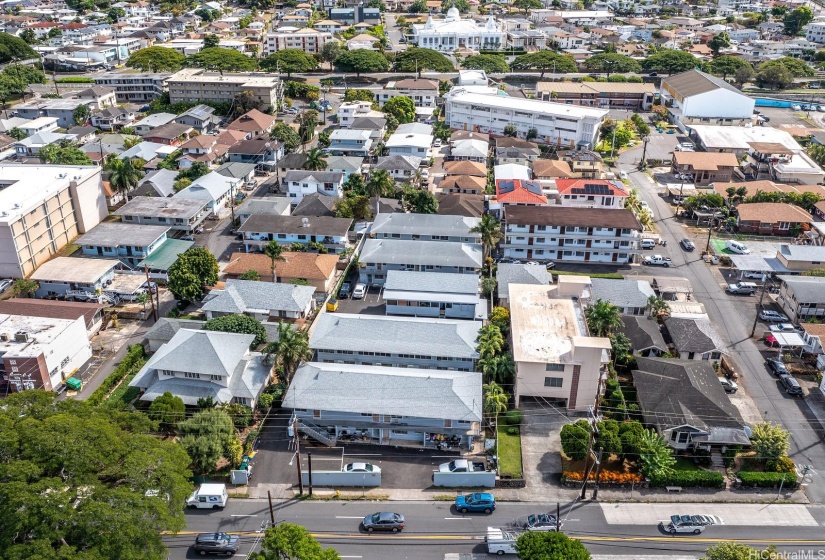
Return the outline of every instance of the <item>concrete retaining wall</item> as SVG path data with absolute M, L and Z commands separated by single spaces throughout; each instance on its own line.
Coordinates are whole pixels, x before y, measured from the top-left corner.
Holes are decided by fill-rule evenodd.
M 448 487 L 461 488 L 482 487 L 491 488 L 495 487 L 496 481 L 496 476 L 495 472 L 444 473 L 438 472 L 434 472 L 433 479 L 433 485 L 437 487 Z
M 381 485 L 381 473 L 356 473 L 336 471 L 319 471 L 313 470 L 312 475 L 312 482 L 313 486 L 328 487 L 377 487 Z M 302 480 L 304 485 L 309 485 L 309 473 L 306 471 L 302 471 Z

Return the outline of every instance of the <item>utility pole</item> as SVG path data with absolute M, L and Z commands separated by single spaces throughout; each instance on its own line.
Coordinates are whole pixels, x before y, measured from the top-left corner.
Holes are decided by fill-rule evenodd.
M 598 497 L 598 493 L 600 472 L 602 462 L 603 454 L 603 447 L 599 447 L 598 458 L 596 464 L 595 482 L 593 494 L 592 499 L 597 501 Z
M 639 166 L 639 170 L 643 170 L 647 168 L 646 161 L 646 151 L 647 145 L 649 141 L 649 136 L 644 136 L 642 140 L 643 140 L 643 151 L 641 160 Z
M 148 271 L 148 267 L 144 265 L 144 269 L 146 277 L 147 284 L 147 288 L 149 292 L 149 298 L 151 305 L 153 317 L 154 321 L 157 322 L 158 318 L 157 314 L 157 310 L 155 306 L 155 301 L 152 296 L 152 283 L 151 283 Z M 156 285 L 156 291 L 158 288 Z
M 706 251 L 705 249 L 706 254 L 710 252 L 710 244 L 712 232 L 713 222 L 714 218 L 712 216 L 710 219 L 709 217 L 708 236 L 706 246 Z
M 560 504 L 561 503 L 557 502 L 556 515 L 556 532 L 560 532 Z
M 296 447 L 296 460 L 298 476 L 299 490 L 299 494 L 303 496 L 303 490 L 302 473 L 300 451 L 300 440 L 298 428 L 298 421 L 296 417 L 293 422 L 294 439 Z
M 765 294 L 767 283 L 767 279 L 765 274 L 763 272 L 763 277 L 762 288 L 760 294 L 759 302 L 757 308 L 757 312 L 755 316 L 750 335 L 752 337 L 754 336 L 757 325 L 759 314 L 762 308 L 763 299 Z
M 598 410 L 601 393 L 603 377 L 603 373 L 600 371 L 599 375 L 597 391 L 595 398 L 594 405 L 589 408 L 589 413 L 593 416 L 587 420 L 590 426 L 589 434 L 588 447 L 585 459 L 583 484 L 581 490 L 580 499 L 584 501 L 586 494 L 586 487 L 589 471 L 592 467 L 590 464 L 590 457 L 593 450 L 594 438 L 596 431 L 596 424 L 598 417 Z
M 275 523 L 275 519 L 273 506 L 272 502 L 271 491 L 268 490 L 267 492 L 269 508 L 270 518 L 271 524 L 273 527 Z

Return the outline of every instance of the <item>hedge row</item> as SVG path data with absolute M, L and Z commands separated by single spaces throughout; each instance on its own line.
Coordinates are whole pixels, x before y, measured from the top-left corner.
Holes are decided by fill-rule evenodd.
M 99 388 L 94 391 L 87 400 L 89 404 L 96 406 L 103 402 L 110 391 L 122 380 L 129 374 L 138 370 L 142 367 L 145 362 L 145 352 L 144 347 L 140 344 L 135 344 L 129 348 L 127 354 L 104 381 Z
M 95 82 L 94 78 L 78 77 L 65 77 L 63 78 L 58 78 L 54 81 L 57 83 L 87 83 L 94 84 Z
M 723 488 L 725 484 L 724 476 L 718 472 L 694 471 L 673 471 L 669 476 L 661 477 L 651 478 L 650 483 L 651 487 L 679 486 L 688 487 Z
M 763 472 L 741 471 L 735 474 L 741 481 L 743 486 L 772 488 L 779 487 L 782 483 L 784 476 L 784 487 L 792 487 L 796 485 L 797 479 L 795 474 L 771 472 Z

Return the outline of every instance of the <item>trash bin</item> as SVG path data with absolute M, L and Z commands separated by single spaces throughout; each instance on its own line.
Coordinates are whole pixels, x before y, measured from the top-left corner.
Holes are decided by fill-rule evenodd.
M 327 301 L 326 308 L 328 312 L 333 312 L 337 311 L 338 307 L 338 300 L 334 298 L 331 298 Z
M 66 385 L 69 389 L 76 390 L 80 390 L 82 386 L 82 381 L 76 378 L 72 377 L 71 377 L 66 380 Z

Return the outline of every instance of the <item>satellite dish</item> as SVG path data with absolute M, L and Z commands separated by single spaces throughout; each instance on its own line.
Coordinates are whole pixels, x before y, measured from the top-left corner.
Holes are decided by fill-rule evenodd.
M 751 438 L 753 433 L 751 427 L 749 426 L 745 426 L 743 430 L 748 438 Z
M 309 227 L 309 219 L 305 217 L 303 218 L 302 219 L 302 227 L 307 228 L 305 227 Z

